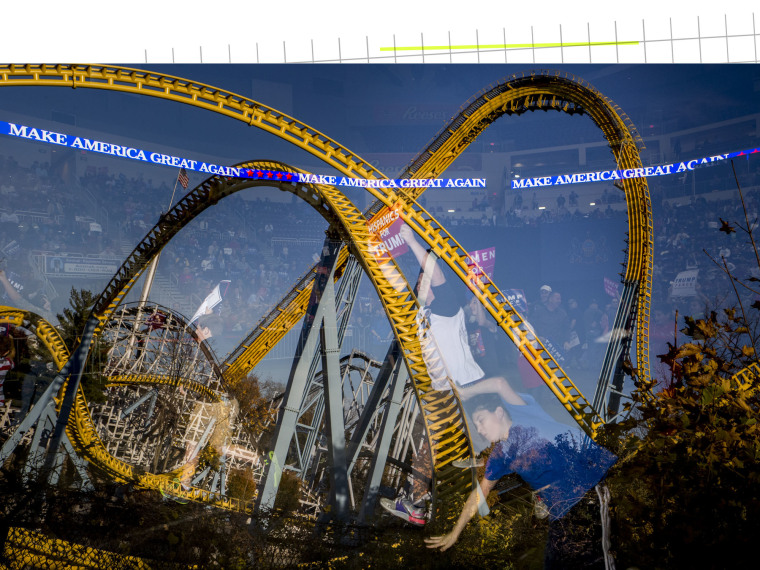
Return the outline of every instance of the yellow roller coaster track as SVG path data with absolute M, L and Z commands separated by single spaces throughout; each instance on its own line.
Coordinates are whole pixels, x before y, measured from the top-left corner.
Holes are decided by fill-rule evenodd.
M 339 232 L 341 237 L 366 271 L 377 291 L 400 344 L 416 390 L 428 431 L 436 469 L 436 490 L 438 496 L 464 491 L 471 483 L 468 472 L 449 468 L 451 462 L 470 453 L 470 442 L 459 402 L 453 393 L 433 391 L 426 363 L 417 333 L 416 313 L 419 307 L 408 284 L 398 269 L 394 269 L 391 282 L 370 252 L 371 240 L 364 217 L 342 193 L 332 187 L 319 185 L 278 183 L 280 189 L 292 192 L 316 208 Z M 111 299 L 122 298 L 135 281 L 134 275 L 187 223 L 201 212 L 226 196 L 249 187 L 270 184 L 262 181 L 240 180 L 213 177 L 187 195 L 163 217 L 127 260 L 96 303 L 94 312 L 101 315 L 110 314 L 113 306 Z M 501 293 L 490 281 L 477 293 L 482 302 L 498 315 L 498 322 L 534 366 L 578 422 L 591 434 L 601 422 L 589 404 L 528 328 L 511 306 L 499 304 Z M 413 202 L 403 207 L 401 216 L 462 279 L 466 278 L 468 253 L 425 211 Z M 97 440 L 94 433 L 86 427 L 90 421 L 82 398 L 78 397 L 76 411 L 77 441 L 90 449 Z M 239 165 L 246 168 L 302 172 L 281 163 L 259 161 Z M 116 476 L 124 467 L 123 463 L 109 456 L 98 454 L 97 463 Z M 377 198 L 393 202 L 398 198 L 394 195 L 386 196 L 375 190 Z
M 442 174 L 484 129 L 503 114 L 521 114 L 528 111 L 555 110 L 572 114 L 588 114 L 606 137 L 619 168 L 637 168 L 641 166 L 639 154 L 640 139 L 627 116 L 610 100 L 584 81 L 564 72 L 545 72 L 513 76 L 486 89 L 472 98 L 407 167 L 400 178 L 432 179 Z M 649 352 L 648 329 L 651 301 L 652 255 L 652 226 L 650 197 L 645 179 L 627 179 L 622 182 L 628 206 L 629 246 L 624 282 L 637 287 L 637 305 L 634 315 L 637 319 L 636 351 L 639 376 L 649 379 Z M 245 375 L 260 361 L 272 345 L 271 333 L 262 343 L 258 339 L 258 331 L 254 330 L 239 348 L 232 352 L 225 365 L 237 375 Z M 293 312 L 305 306 L 305 302 L 293 303 L 293 294 L 296 290 L 307 299 L 306 288 L 310 288 L 310 281 L 302 280 L 263 322 L 267 322 L 287 314 L 294 321 Z M 400 198 L 410 204 L 424 192 L 425 187 L 399 190 Z M 378 200 L 366 214 L 375 213 L 388 200 Z M 288 330 L 281 329 L 280 339 Z
M 741 390 L 748 390 L 760 377 L 760 366 L 756 361 L 748 366 L 736 373 L 731 378 L 731 384 L 737 387 Z
M 35 314 L 12 307 L 0 305 L 0 324 L 9 324 L 15 327 L 22 327 L 33 332 L 43 345 L 49 352 L 52 357 L 54 362 L 58 369 L 62 368 L 69 358 L 69 352 L 58 330 L 43 319 Z
M 470 453 L 470 442 L 459 402 L 453 392 L 432 392 L 418 337 L 415 317 L 418 307 L 411 289 L 398 268 L 394 269 L 394 283 L 389 283 L 370 250 L 371 244 L 364 217 L 343 194 L 330 186 L 278 184 L 281 189 L 291 191 L 314 207 L 339 231 L 341 239 L 346 243 L 368 273 L 392 322 L 412 374 L 429 427 L 439 439 L 431 442 L 438 465 L 443 468 L 453 460 Z M 187 195 L 169 212 L 165 214 L 144 240 L 127 259 L 95 304 L 94 314 L 100 315 L 102 322 L 113 312 L 113 298 L 123 298 L 135 282 L 135 276 L 187 222 L 224 197 L 249 187 L 272 184 L 264 181 L 235 181 L 213 177 Z M 78 450 L 82 450 L 87 458 L 117 479 L 134 481 L 138 478 L 131 467 L 108 454 L 93 427 L 81 390 L 76 397 L 70 437 Z M 438 477 L 439 489 L 450 488 L 460 493 L 471 482 L 468 472 L 454 469 Z M 166 485 L 166 476 L 145 474 L 138 481 L 143 487 L 160 488 Z M 243 167 L 300 172 L 281 163 L 267 162 L 244 163 Z
M 258 127 L 303 148 L 350 177 L 379 178 L 384 176 L 357 156 L 306 125 L 254 101 L 212 87 L 150 72 L 109 66 L 25 65 L 0 67 L 0 85 L 36 85 L 82 87 L 142 94 L 185 103 L 211 110 Z M 501 115 L 540 109 L 588 113 L 608 139 L 619 166 L 630 169 L 640 164 L 636 140 L 611 104 L 589 86 L 562 73 L 515 76 L 482 93 L 443 130 L 418 160 L 407 169 L 407 176 L 418 178 L 438 176 L 487 125 Z M 438 483 L 444 488 L 461 491 L 470 479 L 443 473 L 450 462 L 468 451 L 469 443 L 457 398 L 432 392 L 416 334 L 416 302 L 406 283 L 403 293 L 398 293 L 369 254 L 365 217 L 335 188 L 298 186 L 295 191 L 319 210 L 326 207 L 339 218 L 344 241 L 350 245 L 379 294 L 404 353 L 428 427 L 436 433 L 438 440 L 432 442 Z M 592 435 L 602 420 L 538 340 L 534 338 L 513 307 L 499 302 L 500 291 L 489 281 L 476 295 L 578 422 Z M 629 228 L 630 240 L 626 279 L 639 285 L 637 353 L 640 374 L 648 375 L 647 329 L 651 275 L 651 220 L 646 182 L 630 179 L 623 184 L 629 206 Z M 174 229 L 161 235 L 160 221 L 128 259 L 105 290 L 93 312 L 103 323 L 118 305 L 145 266 L 173 234 L 193 217 L 187 214 L 197 206 L 187 202 L 185 211 L 175 209 L 162 219 Z M 404 202 L 402 216 L 464 281 L 466 277 L 466 251 L 426 212 L 413 201 L 418 193 L 395 194 L 391 191 L 370 189 L 380 205 L 393 203 L 401 197 Z M 300 316 L 303 304 L 293 300 L 281 311 L 290 313 L 284 326 L 269 327 L 270 341 L 259 340 L 246 350 L 263 354 L 262 346 L 282 335 Z M 216 177 L 209 179 L 204 208 L 231 192 L 227 181 Z M 235 190 L 254 185 L 245 181 Z M 445 432 L 453 436 L 441 442 Z
M 632 169 L 642 167 L 639 151 L 644 145 L 630 120 L 617 105 L 585 81 L 563 71 L 527 72 L 490 86 L 472 98 L 406 169 L 404 175 L 412 178 L 429 179 L 440 175 L 486 127 L 502 115 L 521 114 L 528 111 L 555 110 L 573 114 L 587 114 L 603 133 L 608 142 L 619 169 Z M 653 235 L 650 197 L 645 177 L 621 181 L 628 207 L 629 245 L 624 283 L 638 285 L 637 307 L 633 316 L 637 318 L 636 352 L 639 375 L 645 380 L 649 380 L 649 338 L 648 331 L 651 301 Z M 410 198 L 418 198 L 425 188 L 412 188 L 409 193 Z
M 194 569 L 198 566 L 185 566 L 119 554 L 74 543 L 60 539 L 49 538 L 39 533 L 18 527 L 10 527 L 3 554 L 8 563 L 8 570 L 24 570 L 29 568 L 95 570 L 110 568 L 131 568 L 136 570 L 167 569 Z
M 181 78 L 137 69 L 115 66 L 94 65 L 40 64 L 12 65 L 0 65 L 0 86 L 45 86 L 100 89 L 149 96 L 190 105 L 218 113 L 254 126 L 290 142 L 323 160 L 348 176 L 358 176 L 364 178 L 383 178 L 382 174 L 369 163 L 325 135 L 296 119 L 260 103 L 237 94 L 204 84 Z
M 109 376 L 107 380 L 107 386 L 121 386 L 138 384 L 159 386 L 182 387 L 203 396 L 212 402 L 217 402 L 221 401 L 220 396 L 215 392 L 206 386 L 191 379 L 183 378 L 179 378 L 175 376 L 159 375 L 152 374 L 150 375 L 119 375 Z
M 219 507 L 248 513 L 252 512 L 253 502 L 240 500 L 192 487 L 185 489 L 173 481 L 182 469 L 166 474 L 138 473 L 128 464 L 112 456 L 106 449 L 96 430 L 91 418 L 86 400 L 80 386 L 75 403 L 75 409 L 65 431 L 78 453 L 116 480 L 122 482 L 132 482 L 138 487 L 163 491 L 184 499 L 207 503 Z M 0 324 L 9 324 L 15 327 L 23 327 L 33 332 L 50 354 L 59 370 L 69 358 L 69 351 L 56 328 L 43 319 L 31 313 L 7 306 L 0 306 Z M 116 385 L 132 384 L 181 385 L 206 397 L 211 401 L 219 401 L 218 395 L 199 383 L 185 379 L 167 378 L 155 376 L 117 376 L 109 379 L 110 383 Z
M 100 89 L 140 94 L 183 103 L 210 110 L 260 128 L 313 154 L 346 175 L 367 178 L 386 178 L 383 174 L 357 155 L 323 134 L 287 115 L 251 99 L 211 86 L 181 78 L 137 69 L 102 65 L 0 65 L 0 86 L 58 86 Z M 418 178 L 433 178 L 441 174 L 482 131 L 502 114 L 520 114 L 527 111 L 548 110 L 588 114 L 607 138 L 619 168 L 636 168 L 641 166 L 638 150 L 640 139 L 628 117 L 610 100 L 584 81 L 564 72 L 533 72 L 515 75 L 484 90 L 471 99 L 407 169 L 403 176 Z M 629 227 L 629 248 L 625 281 L 638 284 L 636 352 L 639 375 L 645 379 L 649 377 L 648 327 L 651 301 L 652 241 L 651 207 L 646 179 L 626 179 L 623 184 L 628 205 Z M 250 344 L 245 359 L 254 365 L 258 361 L 249 355 L 260 349 L 259 344 L 273 346 L 269 340 Z M 412 189 L 401 198 L 417 198 L 425 189 Z

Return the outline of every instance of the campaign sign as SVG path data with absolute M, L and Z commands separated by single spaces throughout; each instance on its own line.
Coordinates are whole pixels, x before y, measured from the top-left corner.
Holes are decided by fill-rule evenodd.
M 526 315 L 528 306 L 526 298 L 523 289 L 508 289 L 503 291 L 505 298 L 517 311 L 523 315 Z
M 74 274 L 88 276 L 98 275 L 109 276 L 115 273 L 119 266 L 115 260 L 85 258 L 79 260 L 73 259 L 67 259 L 64 263 L 64 272 L 68 275 Z
M 495 263 L 495 247 L 491 247 L 485 249 L 469 252 L 469 255 L 466 261 L 473 274 L 478 275 L 482 275 L 483 272 L 492 280 Z
M 49 277 L 62 277 L 81 276 L 85 277 L 108 276 L 113 275 L 119 267 L 120 263 L 118 259 L 94 257 L 84 257 L 80 255 L 75 255 L 71 256 L 64 254 L 56 255 L 44 255 L 44 273 Z
M 484 277 L 485 274 L 489 280 L 492 278 L 495 261 L 495 247 L 470 252 L 466 260 L 468 266 L 467 279 L 467 285 L 473 292 L 477 289 L 483 289 Z
M 16 255 L 20 250 L 20 245 L 14 240 L 12 240 L 1 249 L 0 251 L 4 256 L 8 257 L 12 257 Z
M 370 251 L 374 254 L 376 258 L 382 258 L 389 254 L 394 258 L 407 252 L 409 247 L 400 235 L 400 230 L 404 223 L 400 215 L 400 211 L 402 207 L 401 201 L 397 201 L 392 207 L 384 207 L 367 222 L 367 226 L 370 234 Z
M 672 291 L 671 293 L 673 297 L 690 297 L 696 295 L 696 288 L 698 273 L 699 269 L 691 269 L 679 273 L 672 284 Z

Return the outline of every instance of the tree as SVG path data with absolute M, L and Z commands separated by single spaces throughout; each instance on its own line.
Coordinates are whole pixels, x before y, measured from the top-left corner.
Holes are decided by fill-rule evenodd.
M 244 429 L 254 441 L 268 441 L 261 436 L 272 428 L 272 424 L 277 411 L 272 407 L 271 402 L 273 389 L 272 383 L 267 381 L 261 382 L 257 376 L 252 374 L 243 380 L 229 383 L 230 390 L 239 403 L 239 413 L 238 417 Z
M 633 397 L 637 414 L 607 429 L 607 441 L 618 453 L 620 461 L 608 478 L 615 501 L 613 512 L 618 538 L 629 537 L 621 546 L 621 555 L 628 563 L 646 567 L 675 567 L 687 560 L 700 560 L 701 567 L 725 567 L 728 551 L 734 565 L 743 557 L 748 562 L 755 558 L 753 532 L 760 518 L 760 435 L 756 418 L 760 403 L 759 383 L 756 377 L 744 387 L 730 380 L 729 373 L 748 358 L 727 359 L 725 355 L 719 355 L 723 334 L 742 336 L 740 320 L 732 310 L 727 310 L 721 315 L 713 311 L 708 318 L 692 321 L 682 331 L 691 341 L 672 348 L 663 358 L 672 362 L 675 373 L 673 382 L 653 397 L 649 391 L 652 387 L 639 382 Z
M 736 306 L 708 311 L 704 318 L 684 318 L 684 342 L 669 344 L 668 353 L 658 356 L 671 370 L 670 378 L 645 383 L 629 365 L 636 386 L 628 418 L 615 425 L 604 426 L 602 440 L 619 454 L 620 461 L 607 477 L 614 500 L 612 516 L 617 538 L 618 564 L 644 567 L 682 567 L 698 559 L 700 568 L 721 568 L 756 563 L 754 530 L 760 522 L 760 431 L 757 420 L 760 409 L 760 378 L 754 374 L 744 375 L 741 380 L 735 374 L 757 363 L 758 321 L 760 302 L 748 307 L 738 288 L 744 288 L 759 294 L 752 286 L 758 278 L 740 279 L 731 273 L 723 258 L 718 264 L 722 266 L 734 289 Z M 760 270 L 760 260 L 740 188 L 746 226 L 737 225 L 747 236 Z M 734 227 L 722 220 L 721 232 L 732 233 Z
M 69 306 L 63 309 L 63 313 L 57 315 L 59 323 L 59 331 L 64 342 L 71 352 L 79 343 L 87 321 L 98 296 L 85 289 L 71 288 Z M 97 337 L 91 346 L 85 366 L 85 370 L 81 386 L 87 402 L 100 403 L 105 401 L 104 391 L 106 383 L 106 379 L 102 373 L 110 346 Z
M 69 307 L 63 308 L 63 313 L 57 315 L 59 322 L 59 330 L 65 343 L 71 348 L 77 344 L 80 339 L 90 313 L 98 297 L 90 291 L 85 289 L 75 289 L 73 286 L 70 293 Z

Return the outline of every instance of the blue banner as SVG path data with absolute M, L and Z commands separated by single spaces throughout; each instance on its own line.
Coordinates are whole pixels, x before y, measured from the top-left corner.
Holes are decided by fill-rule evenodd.
M 219 165 L 145 150 L 132 147 L 104 142 L 28 126 L 0 121 L 0 134 L 51 144 L 109 155 L 148 163 L 227 177 L 261 180 L 301 182 L 339 186 L 370 188 L 413 188 L 417 187 L 434 188 L 486 188 L 486 179 L 481 178 L 434 179 L 430 180 L 412 179 L 368 179 L 337 176 L 249 169 Z
M 751 149 L 722 154 L 676 163 L 632 169 L 601 171 L 528 178 L 519 178 L 511 181 L 511 189 L 520 189 L 594 182 L 603 182 L 615 180 L 661 176 L 689 171 L 708 165 L 714 165 L 719 162 L 733 158 L 758 153 L 760 148 Z

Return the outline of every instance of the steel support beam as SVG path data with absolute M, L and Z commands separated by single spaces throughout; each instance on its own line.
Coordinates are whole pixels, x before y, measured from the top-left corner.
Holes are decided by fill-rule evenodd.
M 38 401 L 26 415 L 20 424 L 19 424 L 0 450 L 0 465 L 2 465 L 12 454 L 23 438 L 24 434 L 42 419 L 48 406 L 52 402 L 55 396 L 61 388 L 69 372 L 71 365 L 71 360 L 69 360 L 54 379 L 48 386 Z
M 392 378 L 399 374 L 398 369 L 401 361 L 399 344 L 394 340 L 391 344 L 375 381 L 360 418 L 354 430 L 348 447 L 349 469 L 349 475 L 355 464 L 372 423 L 375 414 L 379 408 L 382 397 Z
M 40 474 L 45 456 L 45 449 L 56 422 L 56 416 L 53 402 L 51 400 L 45 407 L 42 415 L 37 422 L 28 457 L 23 470 L 23 478 L 25 482 L 31 478 L 35 478 Z M 62 440 L 62 449 L 59 450 L 54 463 L 54 467 L 49 476 L 50 485 L 56 485 L 60 476 L 64 458 L 67 454 L 72 462 L 77 473 L 81 480 L 81 488 L 85 491 L 90 491 L 94 489 L 87 472 L 85 461 L 77 455 L 67 435 L 65 433 Z
M 297 346 L 296 352 L 274 434 L 274 446 L 272 458 L 268 465 L 256 507 L 258 511 L 268 511 L 273 508 L 282 473 L 282 467 L 287 459 L 290 446 L 296 431 L 297 422 L 309 383 L 309 370 L 321 339 L 321 331 L 328 302 L 332 303 L 331 312 L 335 314 L 334 294 L 328 295 L 329 299 L 323 296 L 328 281 L 333 281 L 337 263 L 337 255 L 342 243 L 328 236 L 325 240 L 310 300 Z
M 149 400 L 151 400 L 151 406 L 150 406 L 147 419 L 149 419 L 152 414 L 153 407 L 155 404 L 158 392 L 157 388 L 155 388 L 147 392 L 132 404 L 123 410 L 122 410 L 120 414 L 120 418 L 123 419 L 137 409 L 140 405 Z
M 48 448 L 44 469 L 48 471 L 52 468 L 62 440 L 65 436 L 65 428 L 70 416 L 81 380 L 86 361 L 96 328 L 99 324 L 98 318 L 91 315 L 86 323 L 81 342 L 70 358 L 71 367 L 68 382 L 64 385 L 62 402 L 53 433 L 52 440 Z M 62 376 L 61 383 L 65 378 L 62 369 L 54 381 L 54 385 Z M 64 365 L 64 369 L 69 368 Z
M 401 408 L 404 389 L 409 378 L 406 366 L 401 365 L 401 361 L 397 360 L 392 367 L 390 395 L 382 422 L 380 439 L 376 445 L 367 480 L 358 521 L 363 522 L 371 518 L 374 512 L 377 497 L 389 452 L 395 424 Z M 369 406 L 366 407 L 365 414 L 368 410 Z
M 621 366 L 621 362 L 630 351 L 633 332 L 630 328 L 639 286 L 638 282 L 629 282 L 625 284 L 614 322 L 601 370 L 592 406 L 605 421 L 611 421 L 617 414 L 619 409 L 620 397 L 611 391 L 613 384 L 617 390 L 621 390 L 624 377 Z M 605 399 L 608 403 L 605 409 Z
M 330 478 L 330 500 L 335 516 L 338 520 L 346 520 L 349 513 L 348 478 L 346 458 L 346 451 L 342 377 L 340 371 L 339 353 L 340 347 L 337 336 L 337 318 L 335 310 L 335 297 L 333 279 L 328 279 L 323 292 L 321 302 L 324 306 L 323 318 L 320 331 L 321 345 L 322 372 L 326 418 L 325 424 L 328 448 L 328 459 Z
M 307 399 L 313 392 L 317 377 L 317 366 L 321 359 L 320 350 L 315 350 L 309 370 L 308 385 L 298 418 L 301 418 L 308 409 L 314 410 L 308 426 L 299 423 L 298 428 L 307 432 L 303 447 L 298 450 L 299 455 L 297 469 L 302 480 L 306 481 L 307 477 L 313 477 L 315 470 L 309 469 L 309 465 L 316 457 L 316 449 L 318 434 L 322 422 L 324 410 L 324 390 L 320 388 L 316 402 L 312 399 Z M 343 340 L 353 307 L 359 283 L 363 273 L 355 258 L 350 256 L 339 285 L 336 300 L 337 326 L 338 347 L 342 347 Z

